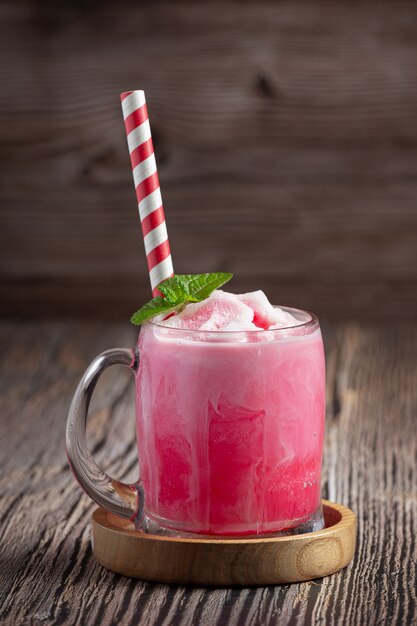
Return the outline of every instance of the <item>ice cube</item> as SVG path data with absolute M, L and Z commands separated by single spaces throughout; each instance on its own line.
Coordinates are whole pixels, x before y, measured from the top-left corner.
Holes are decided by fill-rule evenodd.
M 209 297 L 201 302 L 188 304 L 183 311 L 178 314 L 171 317 L 162 323 L 167 326 L 193 330 L 211 331 L 222 330 L 232 323 L 234 324 L 233 330 L 247 330 L 252 323 L 254 315 L 252 308 L 239 300 L 235 295 L 219 290 L 215 290 Z
M 261 329 L 252 322 L 246 322 L 242 323 L 239 319 L 235 319 L 228 324 L 221 330 L 228 331 L 258 331 Z
M 290 326 L 294 326 L 300 323 L 293 315 L 277 307 L 272 306 L 264 292 L 260 290 L 239 295 L 238 294 L 237 298 L 252 309 L 254 313 L 253 323 L 259 328 L 267 330 L 277 328 L 282 328 Z
M 271 330 L 283 328 L 293 327 L 304 323 L 301 319 L 301 321 L 296 318 L 288 312 L 278 307 L 274 307 L 275 317 L 276 315 L 276 321 L 268 328 Z

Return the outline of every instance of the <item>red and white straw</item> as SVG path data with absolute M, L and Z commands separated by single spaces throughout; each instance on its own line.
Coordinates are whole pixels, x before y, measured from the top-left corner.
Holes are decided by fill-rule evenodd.
M 152 290 L 154 296 L 159 294 L 157 287 L 159 283 L 173 275 L 173 268 L 157 170 L 144 91 L 140 90 L 125 92 L 121 94 L 122 107 L 137 199 Z

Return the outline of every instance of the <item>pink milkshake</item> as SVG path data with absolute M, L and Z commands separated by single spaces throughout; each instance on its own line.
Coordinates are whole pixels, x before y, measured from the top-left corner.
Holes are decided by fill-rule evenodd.
M 318 320 L 312 315 L 298 310 L 273 308 L 261 291 L 239 296 L 217 291 L 201 303 L 188 305 L 182 312 L 163 320 L 148 322 L 142 327 L 138 344 L 140 359 L 136 377 L 138 449 L 147 518 L 161 526 L 182 532 L 209 535 L 244 535 L 317 530 L 322 527 L 320 484 L 325 408 L 325 368 L 322 340 Z

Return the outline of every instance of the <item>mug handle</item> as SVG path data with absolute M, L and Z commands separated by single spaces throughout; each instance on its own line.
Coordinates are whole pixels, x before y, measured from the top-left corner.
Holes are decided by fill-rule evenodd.
M 105 369 L 111 365 L 120 364 L 128 367 L 134 372 L 138 365 L 138 355 L 130 349 L 111 349 L 102 353 L 95 358 L 85 372 L 77 388 L 72 401 L 67 421 L 66 436 L 66 447 L 69 464 L 76 478 L 83 489 L 99 506 L 120 517 L 133 520 L 140 527 L 143 516 L 144 500 L 142 488 L 140 482 L 128 484 L 119 481 L 106 474 L 94 461 L 86 443 L 86 426 L 88 410 L 92 395 L 99 378 Z

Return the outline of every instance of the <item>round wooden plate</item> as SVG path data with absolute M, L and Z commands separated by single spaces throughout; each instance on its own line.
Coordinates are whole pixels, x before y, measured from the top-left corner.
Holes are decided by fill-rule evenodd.
M 100 564 L 117 573 L 150 581 L 188 585 L 238 586 L 278 584 L 304 581 L 329 575 L 347 566 L 354 554 L 356 534 L 356 518 L 353 512 L 342 505 L 323 500 L 323 508 L 326 527 L 321 531 L 285 537 L 246 539 L 202 539 L 176 538 L 146 534 L 135 531 L 131 522 L 117 517 L 100 508 L 96 509 L 92 517 L 94 555 Z

